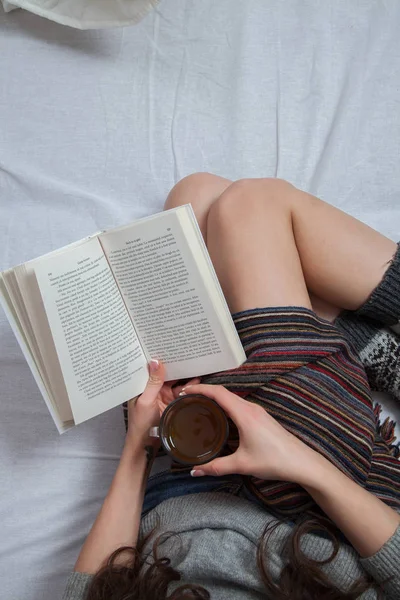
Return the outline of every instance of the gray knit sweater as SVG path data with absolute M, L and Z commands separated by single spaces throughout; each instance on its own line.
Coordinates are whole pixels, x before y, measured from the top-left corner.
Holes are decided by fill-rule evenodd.
M 182 581 L 171 585 L 170 591 L 184 582 L 200 584 L 210 591 L 212 600 L 250 600 L 266 598 L 256 565 L 256 551 L 259 539 L 265 526 L 273 519 L 264 509 L 244 499 L 222 493 L 204 493 L 172 498 L 161 503 L 142 520 L 141 535 L 148 533 L 158 524 L 158 533 L 167 532 L 179 533 L 181 542 L 171 537 L 160 546 L 164 555 L 171 558 L 172 564 L 182 575 Z M 334 583 L 346 591 L 365 569 L 378 582 L 391 579 L 385 586 L 386 598 L 390 600 L 400 599 L 400 526 L 390 540 L 372 557 L 361 560 L 355 551 L 343 543 L 335 560 L 324 568 Z M 278 575 L 282 566 L 281 551 L 283 542 L 290 530 L 290 525 L 282 524 L 268 540 L 269 562 L 274 578 Z M 72 573 L 68 581 L 63 600 L 84 600 L 92 577 L 81 573 Z M 312 557 L 321 560 L 332 552 L 330 541 L 308 533 L 303 539 L 303 550 Z M 376 593 L 369 591 L 362 596 L 363 600 L 376 599 Z

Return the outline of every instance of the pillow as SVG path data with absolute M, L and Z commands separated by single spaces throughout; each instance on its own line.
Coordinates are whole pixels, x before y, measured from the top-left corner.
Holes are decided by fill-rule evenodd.
M 139 21 L 158 4 L 160 0 L 11 0 L 1 0 L 5 11 L 9 12 L 17 8 L 22 8 L 38 15 L 68 26 L 80 29 L 96 29 L 132 25 Z

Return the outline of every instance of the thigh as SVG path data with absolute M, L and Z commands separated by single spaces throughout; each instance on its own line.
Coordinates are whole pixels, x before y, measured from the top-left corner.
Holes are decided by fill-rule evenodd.
M 209 211 L 212 205 L 219 197 L 232 183 L 232 181 L 210 173 L 194 173 L 182 179 L 174 186 L 169 194 L 164 206 L 164 210 L 166 210 L 186 204 L 191 204 L 204 239 L 207 242 L 207 223 Z
M 298 306 L 312 308 L 293 232 L 290 208 L 285 199 L 290 185 L 278 180 L 244 180 L 231 185 L 211 207 L 208 217 L 207 230 L 207 246 L 230 309 L 233 312 L 256 308 L 278 306 Z
M 309 291 L 309 294 L 312 306 L 313 311 L 320 317 L 332 323 L 333 323 L 342 311 L 340 308 L 331 303 L 326 301 Z
M 301 260 L 304 274 L 308 289 L 318 297 L 336 306 L 349 310 L 355 310 L 365 303 L 373 291 L 380 283 L 398 247 L 394 242 L 365 224 L 335 207 L 307 193 L 292 187 L 290 199 L 294 235 Z

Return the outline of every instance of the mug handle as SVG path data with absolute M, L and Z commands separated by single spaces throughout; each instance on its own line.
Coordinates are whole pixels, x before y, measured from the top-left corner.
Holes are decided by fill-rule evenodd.
M 159 427 L 151 427 L 149 431 L 149 437 L 159 438 L 160 437 L 159 432 Z

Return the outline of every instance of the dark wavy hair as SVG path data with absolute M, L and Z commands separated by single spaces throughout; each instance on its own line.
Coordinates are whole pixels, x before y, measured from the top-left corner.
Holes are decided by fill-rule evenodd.
M 294 525 L 283 550 L 286 560 L 278 581 L 274 582 L 267 566 L 268 556 L 268 541 L 272 533 L 283 521 L 277 521 L 267 526 L 262 534 L 257 551 L 257 564 L 265 589 L 266 598 L 270 597 L 279 600 L 356 600 L 362 593 L 371 588 L 375 589 L 379 600 L 384 598 L 382 589 L 366 574 L 353 584 L 349 591 L 343 592 L 332 583 L 321 568 L 333 560 L 338 553 L 340 546 L 338 531 L 328 519 L 321 516 L 311 515 Z M 91 583 L 86 600 L 207 600 L 211 598 L 210 594 L 204 587 L 193 584 L 181 585 L 172 592 L 168 592 L 168 587 L 171 582 L 178 582 L 181 578 L 179 572 L 172 567 L 170 559 L 160 554 L 160 546 L 166 539 L 174 534 L 161 534 L 154 540 L 151 551 L 146 553 L 144 549 L 155 530 L 138 542 L 137 547 L 122 547 L 115 551 L 109 558 L 106 565 L 96 574 Z M 333 550 L 329 557 L 320 561 L 310 559 L 301 549 L 301 539 L 304 534 L 318 531 L 332 541 Z

